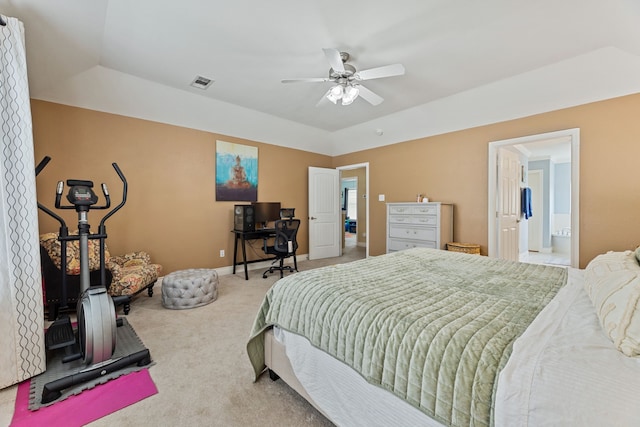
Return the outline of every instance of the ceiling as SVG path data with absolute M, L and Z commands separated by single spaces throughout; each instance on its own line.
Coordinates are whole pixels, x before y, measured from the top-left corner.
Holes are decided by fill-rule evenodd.
M 526 156 L 528 161 L 545 160 L 550 160 L 555 163 L 566 163 L 572 161 L 572 155 L 571 150 L 572 146 L 571 141 L 571 137 L 564 136 L 554 138 L 542 139 L 528 142 L 524 144 L 516 144 L 515 147 L 518 151 Z
M 30 93 L 33 98 L 179 125 L 331 155 L 335 155 L 640 92 L 640 8 L 638 0 L 549 0 L 527 1 L 499 0 L 398 0 L 391 2 L 355 0 L 348 1 L 242 0 L 233 1 L 99 0 L 0 0 L 0 14 L 19 18 L 25 25 Z M 406 75 L 362 82 L 385 101 L 375 107 L 360 98 L 350 105 L 317 104 L 331 83 L 280 83 L 283 78 L 326 77 L 330 69 L 322 48 L 334 48 L 351 54 L 350 64 L 361 70 L 397 63 L 405 65 Z M 215 80 L 206 91 L 189 86 L 197 75 Z

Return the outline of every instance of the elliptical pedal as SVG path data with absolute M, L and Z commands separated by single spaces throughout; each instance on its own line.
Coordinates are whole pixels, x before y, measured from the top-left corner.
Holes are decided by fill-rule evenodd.
M 51 324 L 47 330 L 45 336 L 45 342 L 47 350 L 53 350 L 71 346 L 77 342 L 70 318 L 67 315 L 58 319 Z

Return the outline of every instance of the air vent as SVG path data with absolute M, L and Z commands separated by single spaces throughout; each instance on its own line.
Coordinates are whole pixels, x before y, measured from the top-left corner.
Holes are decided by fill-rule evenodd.
M 194 80 L 191 82 L 191 86 L 201 89 L 206 89 L 210 86 L 213 81 L 214 80 L 201 76 L 196 76 Z

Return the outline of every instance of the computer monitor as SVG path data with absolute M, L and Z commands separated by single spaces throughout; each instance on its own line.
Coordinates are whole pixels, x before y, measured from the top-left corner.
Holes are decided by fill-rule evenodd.
M 275 221 L 280 219 L 281 202 L 253 202 L 252 205 L 254 209 L 256 228 L 266 228 L 267 223 Z

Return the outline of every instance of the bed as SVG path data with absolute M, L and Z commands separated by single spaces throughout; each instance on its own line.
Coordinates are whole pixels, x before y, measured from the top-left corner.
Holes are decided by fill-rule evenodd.
M 639 425 L 640 407 L 635 401 L 640 392 L 640 314 L 635 318 L 640 290 L 640 265 L 633 251 L 602 254 L 583 270 L 511 262 L 473 255 L 421 248 L 416 248 L 368 259 L 306 271 L 281 279 L 268 291 L 258 313 L 246 348 L 257 378 L 267 370 L 273 379 L 280 377 L 337 425 L 503 426 L 538 425 Z

